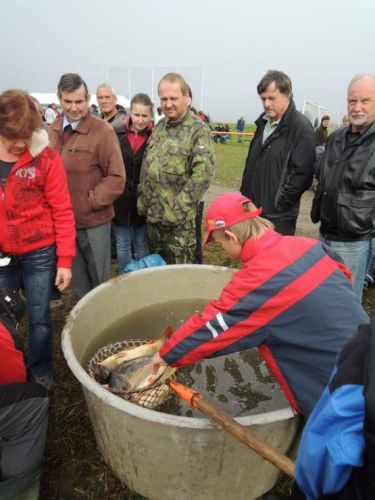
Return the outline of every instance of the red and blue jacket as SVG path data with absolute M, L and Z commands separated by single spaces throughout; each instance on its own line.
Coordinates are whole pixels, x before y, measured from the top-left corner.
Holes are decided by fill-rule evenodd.
M 240 258 L 244 265 L 242 269 L 236 272 L 217 300 L 210 301 L 201 314 L 193 316 L 176 330 L 170 339 L 166 341 L 160 351 L 160 355 L 166 363 L 175 367 L 191 364 L 205 358 L 215 357 L 254 347 L 258 347 L 270 370 L 275 376 L 294 410 L 308 416 L 319 398 L 333 370 L 338 352 L 360 324 L 369 322 L 368 316 L 356 299 L 352 289 L 349 272 L 336 254 L 316 240 L 310 238 L 283 236 L 269 229 L 262 237 L 256 240 L 247 240 L 243 246 Z

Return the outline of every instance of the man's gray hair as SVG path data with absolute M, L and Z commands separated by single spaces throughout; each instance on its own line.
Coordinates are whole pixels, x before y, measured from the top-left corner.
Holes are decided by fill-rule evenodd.
M 117 96 L 116 92 L 114 88 L 110 83 L 106 82 L 99 85 L 96 90 L 96 92 L 97 94 L 99 90 L 103 88 L 105 88 L 109 89 L 114 97 L 118 97 Z
M 262 78 L 258 84 L 257 87 L 258 96 L 265 92 L 270 85 L 274 82 L 277 89 L 283 94 L 287 95 L 291 100 L 293 96 L 292 91 L 292 85 L 291 80 L 288 75 L 280 71 L 276 70 L 269 70 Z
M 80 75 L 72 73 L 69 73 L 62 75 L 58 84 L 58 96 L 61 97 L 63 91 L 68 93 L 73 92 L 78 89 L 83 85 L 85 90 L 86 97 L 87 99 L 89 95 L 88 88 L 85 82 Z
M 350 89 L 357 81 L 362 80 L 375 80 L 375 74 L 373 73 L 359 73 L 353 77 L 348 86 L 348 92 Z

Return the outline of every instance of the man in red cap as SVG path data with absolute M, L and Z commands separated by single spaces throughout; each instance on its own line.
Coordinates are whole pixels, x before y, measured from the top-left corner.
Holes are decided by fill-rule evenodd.
M 352 290 L 350 273 L 339 258 L 317 240 L 303 237 L 284 236 L 274 231 L 272 222 L 260 217 L 262 209 L 257 207 L 245 196 L 232 192 L 220 196 L 209 207 L 206 216 L 206 243 L 212 240 L 219 243 L 230 257 L 241 260 L 243 265 L 223 290 L 218 300 L 211 300 L 200 314 L 195 314 L 177 329 L 154 357 L 152 370 L 155 374 L 163 363 L 176 367 L 191 364 L 205 358 L 224 355 L 257 346 L 269 368 L 279 383 L 293 409 L 308 417 L 328 381 L 338 353 L 342 347 L 361 323 L 369 323 L 369 319 L 362 307 L 356 300 Z

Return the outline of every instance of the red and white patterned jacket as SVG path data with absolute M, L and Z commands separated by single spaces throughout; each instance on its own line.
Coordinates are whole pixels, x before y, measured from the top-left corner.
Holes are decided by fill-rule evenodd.
M 74 216 L 68 188 L 67 179 L 60 155 L 53 149 L 48 146 L 48 137 L 46 132 L 41 129 L 33 134 L 30 149 L 24 152 L 12 168 L 3 186 L 0 185 L 0 250 L 15 255 L 21 255 L 56 243 L 57 267 L 70 268 L 75 254 L 75 229 Z

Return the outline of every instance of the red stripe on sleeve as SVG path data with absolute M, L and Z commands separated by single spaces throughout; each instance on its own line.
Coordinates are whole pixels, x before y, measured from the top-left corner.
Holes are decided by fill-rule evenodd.
M 237 323 L 211 340 L 200 345 L 176 361 L 172 366 L 182 366 L 190 364 L 205 358 L 211 356 L 237 342 L 246 336 L 262 328 L 279 315 L 297 303 L 302 300 L 318 287 L 332 274 L 338 270 L 337 263 L 328 256 L 324 256 L 301 276 L 300 276 L 286 286 L 278 293 L 272 297 L 256 310 L 244 321 Z M 202 327 L 202 318 L 197 317 L 193 317 L 191 323 L 190 321 L 181 326 L 163 346 L 160 352 L 161 358 L 177 344 L 194 333 L 198 328 Z M 175 336 L 181 328 L 182 336 Z M 255 344 L 251 347 L 256 347 L 259 345 Z M 194 328 L 194 323 L 198 327 Z

